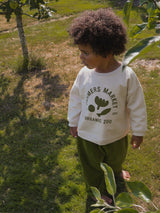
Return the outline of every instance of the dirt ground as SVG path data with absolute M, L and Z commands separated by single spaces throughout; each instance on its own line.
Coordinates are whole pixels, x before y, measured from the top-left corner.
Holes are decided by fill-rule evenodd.
M 152 59 L 154 60 L 150 59 L 146 60 L 144 59 L 138 60 L 138 59 L 131 63 L 131 65 L 135 68 L 137 68 L 139 66 L 143 68 L 148 71 L 159 70 L 160 70 L 160 60 L 158 59 Z

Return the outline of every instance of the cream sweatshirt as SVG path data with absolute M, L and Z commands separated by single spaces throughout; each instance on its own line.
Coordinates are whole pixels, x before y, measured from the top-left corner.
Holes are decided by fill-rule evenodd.
M 145 132 L 147 129 L 147 118 L 146 107 L 142 88 L 136 76 L 136 75 L 130 67 L 126 67 L 123 72 L 121 65 L 119 68 L 111 72 L 107 73 L 99 73 L 92 69 L 88 69 L 87 67 L 83 67 L 80 71 L 73 85 L 70 93 L 70 97 L 68 111 L 68 119 L 70 127 L 78 127 L 78 135 L 82 138 L 97 144 L 101 145 L 105 145 L 113 142 L 120 139 L 126 135 L 131 127 L 132 135 L 139 136 L 144 136 Z

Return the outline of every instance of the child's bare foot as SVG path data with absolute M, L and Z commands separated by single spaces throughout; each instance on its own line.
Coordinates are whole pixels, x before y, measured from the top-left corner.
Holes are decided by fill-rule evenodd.
M 112 199 L 106 196 L 107 195 L 102 195 L 102 197 L 101 197 L 104 201 L 110 205 L 112 204 Z
M 122 170 L 121 174 L 120 175 L 123 179 L 129 181 L 130 179 L 130 175 L 128 171 Z

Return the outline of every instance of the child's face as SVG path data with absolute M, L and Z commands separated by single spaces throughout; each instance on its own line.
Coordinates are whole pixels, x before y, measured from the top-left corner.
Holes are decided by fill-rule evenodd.
M 103 66 L 106 62 L 106 58 L 108 57 L 105 58 L 101 56 L 96 54 L 97 53 L 94 53 L 90 45 L 83 45 L 79 44 L 78 46 L 81 53 L 80 56 L 81 59 L 83 64 L 89 68 L 91 69 L 95 68 L 99 68 Z

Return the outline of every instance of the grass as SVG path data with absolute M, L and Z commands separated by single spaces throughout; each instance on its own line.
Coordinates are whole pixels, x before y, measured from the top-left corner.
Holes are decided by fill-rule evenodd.
M 0 34 L 0 54 L 1 59 L 0 64 L 0 157 L 1 164 L 0 167 L 0 212 L 11 213 L 26 213 L 30 212 L 41 213 L 81 213 L 86 212 L 88 202 L 79 162 L 77 155 L 76 142 L 70 135 L 67 120 L 67 108 L 70 89 L 77 74 L 82 66 L 79 57 L 79 53 L 76 47 L 72 45 L 67 33 L 68 27 L 75 14 L 92 6 L 92 9 L 107 5 L 99 1 L 73 1 L 66 5 L 67 1 L 60 1 L 54 4 L 60 16 L 65 16 L 74 15 L 63 20 L 57 20 L 32 24 L 25 19 L 25 32 L 30 53 L 33 53 L 44 59 L 46 63 L 45 68 L 25 74 L 19 75 L 15 70 L 18 57 L 22 54 L 17 31 L 13 31 Z M 159 170 L 160 154 L 159 136 L 160 100 L 159 96 L 160 90 L 160 71 L 157 67 L 152 71 L 141 65 L 134 68 L 143 86 L 147 105 L 148 117 L 148 130 L 143 144 L 140 150 L 133 151 L 130 145 L 124 168 L 128 170 L 131 174 L 131 180 L 140 180 L 147 184 L 153 194 L 153 201 L 160 207 L 160 186 Z M 158 58 L 159 55 L 157 51 L 153 57 L 154 48 L 153 46 L 149 56 L 144 52 L 141 57 L 146 58 L 154 57 Z M 134 40 L 129 39 L 128 47 L 140 39 L 139 37 Z M 14 21 L 9 27 L 10 30 L 14 25 Z M 150 35 L 154 32 L 149 31 L 146 36 Z M 122 14 L 120 10 L 116 10 L 121 16 Z
M 49 6 L 57 11 L 56 13 L 53 13 L 53 17 L 50 19 L 56 19 L 62 17 L 71 15 L 76 14 L 85 10 L 90 9 L 95 9 L 108 6 L 108 3 L 104 3 L 103 0 L 81 0 L 83 1 L 75 0 L 61 0 L 57 1 L 53 0 L 49 2 L 48 6 Z M 15 16 L 13 14 L 10 22 L 6 22 L 6 19 L 3 17 L 1 17 L 1 23 L 0 32 L 4 30 L 5 31 L 16 28 Z M 31 25 L 39 22 L 35 19 L 33 19 L 25 15 L 23 17 L 23 22 L 24 26 Z M 25 13 L 31 15 L 32 15 L 37 11 L 35 10 L 31 10 L 31 12 L 27 6 L 25 7 L 23 7 L 24 14 Z M 40 21 L 43 22 L 43 21 L 44 20 Z
M 160 187 L 159 178 L 159 172 L 157 163 L 160 161 L 160 157 L 159 153 L 160 149 L 159 140 L 160 139 L 159 134 L 159 110 L 160 104 L 159 106 L 160 100 L 158 94 L 160 90 L 160 70 L 148 71 L 141 67 L 135 70 L 143 86 L 147 108 L 148 118 L 148 130 L 144 139 L 144 143 L 141 147 L 141 150 L 133 150 L 129 146 L 129 150 L 126 162 L 125 161 L 125 166 L 130 172 L 132 177 L 132 181 L 138 180 L 144 182 L 150 189 L 153 195 L 155 204 L 160 205 L 159 194 Z
M 68 0 L 69 1 L 65 0 L 60 0 L 62 1 L 58 1 L 55 3 L 53 3 L 53 7 L 57 10 L 58 14 L 62 15 L 66 15 L 77 14 L 79 12 L 81 12 L 85 10 L 92 9 L 96 9 L 101 7 L 105 7 L 107 5 L 103 3 L 103 1 L 99 0 L 101 1 L 96 0 L 94 1 L 90 0 L 88 1 L 84 0 L 80 1 Z M 78 3 L 78 8 L 77 6 Z
M 60 152 L 71 143 L 67 133 L 67 123 L 63 120 L 56 121 L 47 119 L 42 119 L 40 120 L 33 117 L 26 119 L 25 116 L 21 116 L 21 119 L 13 122 L 6 131 L 5 137 L 1 138 L 1 162 L 3 162 L 3 166 L 1 168 L 1 192 L 3 192 L 1 195 L 1 212 L 54 212 L 58 212 L 59 206 L 56 200 L 56 195 L 63 201 L 62 193 L 59 192 L 61 188 L 65 186 L 65 179 L 62 175 L 64 168 L 59 162 L 58 157 Z M 53 139 L 55 134 L 57 140 Z M 60 135 L 58 137 L 57 131 Z

